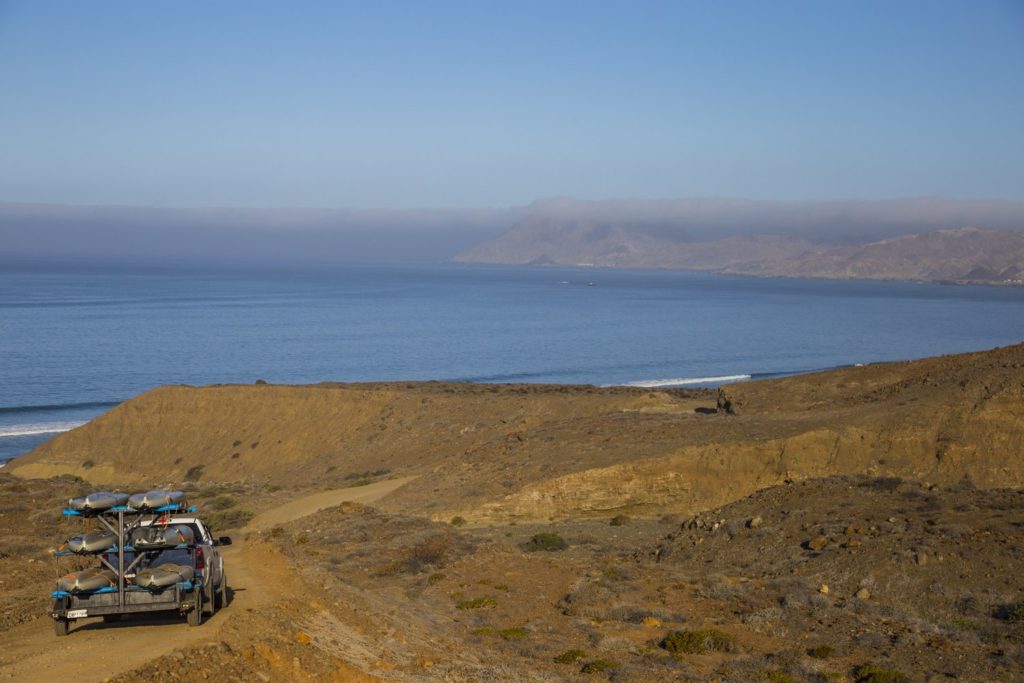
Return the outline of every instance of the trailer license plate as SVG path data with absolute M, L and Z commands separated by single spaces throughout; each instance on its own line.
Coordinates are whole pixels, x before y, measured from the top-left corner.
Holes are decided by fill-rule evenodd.
M 68 619 L 82 618 L 86 617 L 89 611 L 85 609 L 80 609 L 78 610 L 71 610 L 67 611 L 66 616 Z

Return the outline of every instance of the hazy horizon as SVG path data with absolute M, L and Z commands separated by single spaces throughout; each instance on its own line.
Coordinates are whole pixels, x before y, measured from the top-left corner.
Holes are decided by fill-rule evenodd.
M 562 197 L 535 201 L 526 206 L 502 208 L 398 210 L 287 208 L 186 208 L 0 203 L 0 262 L 33 261 L 68 261 L 172 263 L 185 262 L 252 264 L 434 263 L 447 261 L 460 253 L 523 225 L 586 226 L 588 230 L 628 229 L 677 243 L 705 242 L 745 235 L 785 235 L 826 243 L 863 243 L 906 234 L 965 227 L 1024 230 L 1024 201 L 972 201 L 928 198 L 857 201 L 838 200 L 803 202 L 766 201 L 737 198 L 700 198 L 665 200 L 584 200 Z

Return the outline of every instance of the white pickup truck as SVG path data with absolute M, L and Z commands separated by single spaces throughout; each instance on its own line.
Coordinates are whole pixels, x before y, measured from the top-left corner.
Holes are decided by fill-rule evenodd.
M 124 615 L 162 611 L 177 611 L 186 617 L 190 626 L 200 626 L 205 610 L 211 617 L 216 609 L 227 605 L 227 579 L 223 559 L 217 547 L 232 544 L 229 537 L 214 538 L 206 525 L 200 518 L 192 516 L 168 515 L 137 520 L 122 527 L 128 530 L 137 527 L 181 525 L 190 527 L 194 535 L 193 541 L 176 547 L 157 550 L 136 550 L 122 540 L 117 549 L 104 553 L 102 564 L 125 578 L 104 591 L 73 593 L 55 591 L 51 615 L 54 619 L 56 635 L 67 635 L 71 623 L 80 618 L 102 616 L 105 622 L 119 621 Z M 146 590 L 131 583 L 139 570 L 159 567 L 166 564 L 183 565 L 192 568 L 192 580 L 179 582 L 160 590 Z

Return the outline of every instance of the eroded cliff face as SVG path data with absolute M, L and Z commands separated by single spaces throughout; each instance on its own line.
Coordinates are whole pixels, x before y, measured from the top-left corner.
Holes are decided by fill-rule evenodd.
M 18 476 L 41 477 L 69 472 L 101 484 L 152 484 L 253 479 L 274 483 L 336 485 L 368 473 L 419 473 L 419 479 L 382 502 L 383 506 L 445 519 L 457 514 L 471 521 L 531 520 L 599 515 L 620 509 L 634 514 L 687 513 L 712 508 L 781 482 L 838 474 L 895 476 L 948 484 L 968 478 L 981 487 L 1024 486 L 1024 345 L 986 352 L 856 368 L 771 381 L 730 385 L 720 393 L 509 385 L 487 386 L 436 383 L 366 385 L 165 387 L 143 395 L 18 459 L 9 466 Z

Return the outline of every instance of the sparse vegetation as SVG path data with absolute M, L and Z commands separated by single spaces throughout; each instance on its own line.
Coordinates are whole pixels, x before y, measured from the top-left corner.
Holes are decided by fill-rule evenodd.
M 807 653 L 811 658 L 818 659 L 826 659 L 832 657 L 834 653 L 834 649 L 831 645 L 824 644 L 808 649 Z
M 216 530 L 227 529 L 234 529 L 243 527 L 252 519 L 254 515 L 251 511 L 240 508 L 230 508 L 225 510 L 213 511 L 203 514 L 203 518 L 211 528 Z
M 418 573 L 427 567 L 442 566 L 452 546 L 451 539 L 443 535 L 436 535 L 419 542 L 411 548 L 405 562 L 406 569 L 413 573 Z
M 779 669 L 764 670 L 765 679 L 771 683 L 796 683 L 796 679 L 791 675 L 784 671 Z
M 619 668 L 619 663 L 616 661 L 608 659 L 595 659 L 583 665 L 580 672 L 586 674 L 606 672 Z
M 528 633 L 524 627 L 511 627 L 498 631 L 498 635 L 504 640 L 518 640 L 526 637 Z
M 454 516 L 450 521 L 451 525 L 456 526 L 462 526 L 466 524 L 466 520 L 461 516 Z
M 545 532 L 532 536 L 530 540 L 522 545 L 523 549 L 529 552 L 544 551 L 548 552 L 564 550 L 569 547 L 567 542 L 561 536 L 556 533 L 550 532 Z
M 854 678 L 857 683 L 909 683 L 910 679 L 907 675 L 899 671 L 885 668 L 874 664 L 866 664 L 856 668 L 854 672 Z
M 184 477 L 184 481 L 194 482 L 199 480 L 202 474 L 204 469 L 204 465 L 197 465 L 190 468 L 185 472 Z
M 93 468 L 95 464 L 93 460 L 92 459 L 88 459 L 84 461 L 81 464 L 82 469 L 88 469 Z
M 731 635 L 717 629 L 704 629 L 700 630 L 685 630 L 672 632 L 663 638 L 658 646 L 674 654 L 701 654 L 712 651 L 728 652 L 735 648 L 735 640 Z
M 582 660 L 586 657 L 586 652 L 578 649 L 570 649 L 553 658 L 555 662 L 561 664 L 572 664 Z
M 1024 602 L 1016 602 L 1000 606 L 996 611 L 996 616 L 1001 619 L 1013 624 L 1019 624 L 1024 623 Z
M 627 524 L 631 521 L 629 516 L 623 515 L 622 513 L 611 518 L 609 524 L 614 527 L 623 526 Z
M 473 599 L 460 601 L 456 603 L 456 608 L 462 610 L 480 609 L 487 608 L 492 608 L 497 606 L 497 602 L 492 596 L 483 596 Z

